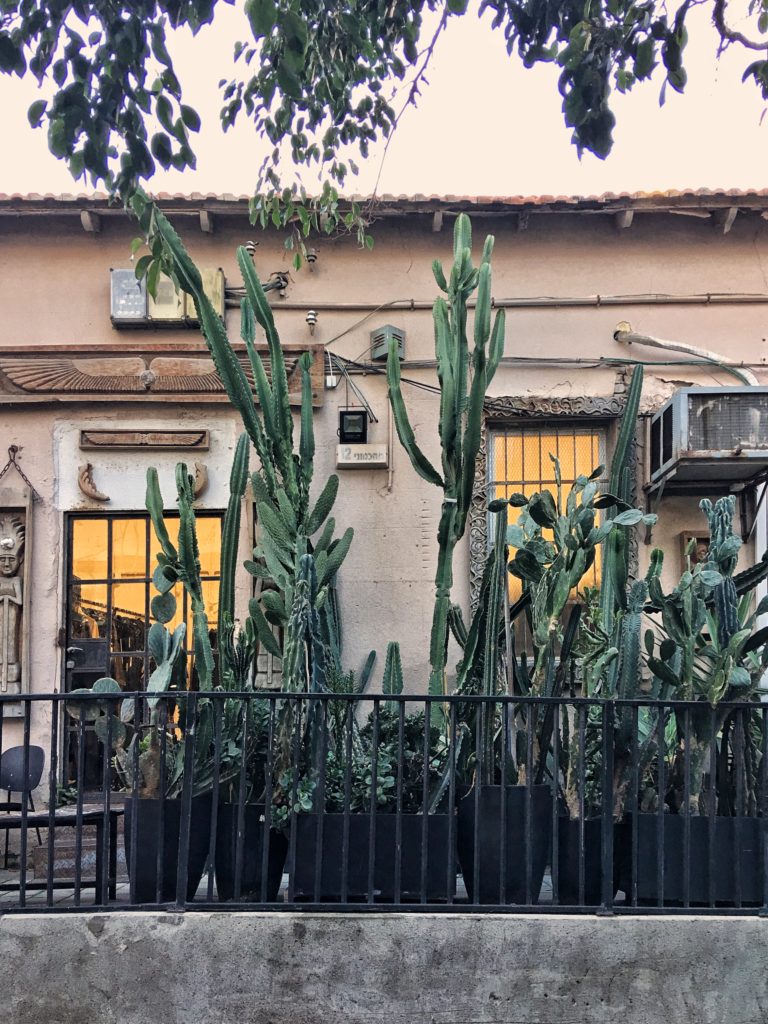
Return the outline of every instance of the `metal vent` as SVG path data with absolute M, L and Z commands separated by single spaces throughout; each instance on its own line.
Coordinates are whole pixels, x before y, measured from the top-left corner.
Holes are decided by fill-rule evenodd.
M 768 446 L 768 395 L 746 393 L 725 395 L 721 394 L 699 395 L 691 392 L 688 396 L 688 449 L 700 451 L 735 451 L 745 448 L 755 449 Z
M 385 325 L 371 332 L 371 358 L 375 360 L 387 360 L 390 341 L 396 340 L 398 356 L 401 361 L 405 358 L 405 341 L 406 333 L 404 329 L 391 325 Z

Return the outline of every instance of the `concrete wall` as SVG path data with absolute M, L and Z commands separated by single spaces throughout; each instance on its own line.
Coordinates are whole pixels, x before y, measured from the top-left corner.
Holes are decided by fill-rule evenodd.
M 671 917 L 662 918 L 417 914 L 125 914 L 10 915 L 0 918 L 0 1002 L 4 1024 L 194 1024 L 379 1024 L 734 1024 L 763 1024 L 768 1017 L 768 933 L 763 919 Z M 44 944 L 49 969 L 41 972 L 37 953 Z
M 768 265 L 768 225 L 757 213 L 740 216 L 727 236 L 696 217 L 637 215 L 631 230 L 617 232 L 612 218 L 573 214 L 536 217 L 527 231 L 517 232 L 509 219 L 475 219 L 477 248 L 485 231 L 496 232 L 493 297 L 640 293 L 756 292 L 765 290 Z M 386 471 L 344 471 L 335 514 L 339 526 L 354 525 L 357 535 L 340 580 L 348 668 L 359 668 L 368 650 L 399 638 L 409 689 L 420 690 L 425 685 L 440 493 L 416 476 L 395 442 L 391 478 Z M 63 599 L 63 513 L 97 506 L 76 491 L 77 427 L 186 424 L 210 427 L 214 443 L 208 460 L 212 485 L 201 506 L 220 509 L 238 422 L 225 406 L 121 405 L 0 406 L 0 456 L 9 442 L 24 446 L 22 466 L 43 497 L 35 512 L 32 689 L 41 693 L 61 684 L 61 656 L 55 643 Z M 92 344 L 117 353 L 129 335 L 115 331 L 109 321 L 109 267 L 129 266 L 129 245 L 136 229 L 124 216 L 104 216 L 102 233 L 89 236 L 81 229 L 78 216 L 5 217 L 0 245 L 0 352 L 38 344 Z M 612 337 L 617 320 L 628 319 L 635 330 L 715 349 L 727 357 L 764 365 L 768 359 L 766 306 L 663 306 L 509 310 L 505 356 L 583 358 L 585 367 L 502 365 L 491 389 L 494 396 L 612 395 L 617 370 L 596 365 L 601 356 L 667 357 L 651 349 L 626 351 Z M 400 299 L 431 302 L 437 291 L 429 268 L 435 255 L 450 263 L 451 230 L 433 234 L 430 216 L 377 222 L 373 252 L 361 251 L 350 237 L 319 242 L 316 268 L 293 272 L 286 300 L 302 308 L 280 311 L 280 298 L 272 299 L 284 341 L 310 341 L 304 311 L 323 302 L 383 304 Z M 390 321 L 407 329 L 407 361 L 434 357 L 430 310 L 322 311 L 313 340 L 346 357 L 368 359 L 369 331 Z M 193 257 L 203 266 L 223 266 L 229 286 L 240 283 L 233 250 L 254 233 L 245 214 L 219 218 L 215 235 L 201 234 L 196 216 L 176 220 Z M 141 507 L 145 462 L 125 454 L 103 459 L 93 465 L 97 486 L 113 496 L 109 511 Z M 652 409 L 683 383 L 733 383 L 727 373 L 681 366 L 651 368 L 647 377 L 643 407 Z M 668 584 L 679 569 L 679 533 L 703 528 L 695 499 L 675 499 L 653 540 L 669 548 Z M 318 482 L 334 469 L 338 409 L 348 402 L 342 382 L 316 413 Z M 408 387 L 406 397 L 418 438 L 429 457 L 439 464 L 436 395 Z M 356 377 L 379 420 L 370 431 L 371 441 L 388 441 L 388 409 L 382 376 Z M 291 263 L 279 236 L 258 233 L 257 266 L 262 279 Z M 467 547 L 457 553 L 455 597 L 466 606 L 468 599 Z M 191 332 L 147 332 L 128 340 L 190 340 Z M 169 484 L 175 454 L 139 457 L 160 463 L 162 479 Z M 435 371 L 407 366 L 404 375 L 435 384 Z M 238 315 L 230 310 L 227 321 L 230 337 L 238 336 Z M 249 582 L 244 575 L 238 596 L 243 609 Z M 243 529 L 242 557 L 248 557 L 247 522 Z

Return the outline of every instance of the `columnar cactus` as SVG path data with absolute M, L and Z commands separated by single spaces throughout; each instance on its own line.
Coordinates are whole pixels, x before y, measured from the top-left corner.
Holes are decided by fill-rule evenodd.
M 462 214 L 456 220 L 454 235 L 454 262 L 448 282 L 438 260 L 433 263 L 434 277 L 448 299 L 438 298 L 433 307 L 436 355 L 441 393 L 439 431 L 442 454 L 442 473 L 435 468 L 417 444 L 402 395 L 399 362 L 395 342 L 390 347 L 387 366 L 388 392 L 398 436 L 416 472 L 424 479 L 442 490 L 443 498 L 438 530 L 438 563 L 435 581 L 435 602 L 430 642 L 430 694 L 439 695 L 444 692 L 448 629 L 453 579 L 453 556 L 456 545 L 464 534 L 472 496 L 476 458 L 480 447 L 484 396 L 495 373 L 504 350 L 505 319 L 503 310 L 498 311 L 491 329 L 491 257 L 494 241 L 491 235 L 486 239 L 479 268 L 473 267 L 470 218 Z M 467 332 L 468 299 L 476 291 L 474 346 L 470 354 Z

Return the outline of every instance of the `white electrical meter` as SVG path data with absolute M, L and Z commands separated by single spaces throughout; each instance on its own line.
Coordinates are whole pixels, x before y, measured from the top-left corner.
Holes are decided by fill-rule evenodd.
M 150 321 L 160 323 L 175 323 L 184 321 L 184 293 L 176 291 L 173 281 L 168 276 L 160 275 L 158 282 L 155 297 L 148 295 L 148 308 Z
M 201 274 L 204 292 L 212 304 L 218 315 L 223 318 L 225 313 L 225 282 L 223 270 L 219 268 L 213 269 L 202 269 Z M 197 317 L 194 304 L 191 295 L 185 294 L 185 312 L 187 320 L 196 323 Z
M 145 280 L 138 280 L 133 269 L 110 269 L 110 313 L 112 322 L 117 325 L 122 324 L 146 323 L 147 315 L 147 296 Z

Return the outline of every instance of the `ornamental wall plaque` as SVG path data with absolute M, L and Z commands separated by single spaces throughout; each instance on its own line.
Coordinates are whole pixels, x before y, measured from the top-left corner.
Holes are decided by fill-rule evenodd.
M 90 400 L 162 401 L 227 402 L 227 396 L 213 362 L 203 345 L 175 347 L 171 344 L 154 343 L 142 348 L 121 346 L 118 354 L 98 346 L 31 346 L 0 355 L 0 403 Z M 306 351 L 313 357 L 310 371 L 314 406 L 322 405 L 324 389 L 323 358 L 324 351 L 321 345 L 284 345 L 283 350 L 291 404 L 299 406 L 301 399 L 301 374 L 298 357 Z M 232 347 L 250 387 L 254 389 L 253 370 L 241 344 Z M 271 380 L 271 364 L 266 346 L 259 346 L 267 377 Z
M 80 441 L 79 446 L 81 450 L 101 450 L 110 451 L 133 450 L 185 450 L 208 451 L 210 446 L 209 430 L 132 430 L 88 429 L 80 431 Z

